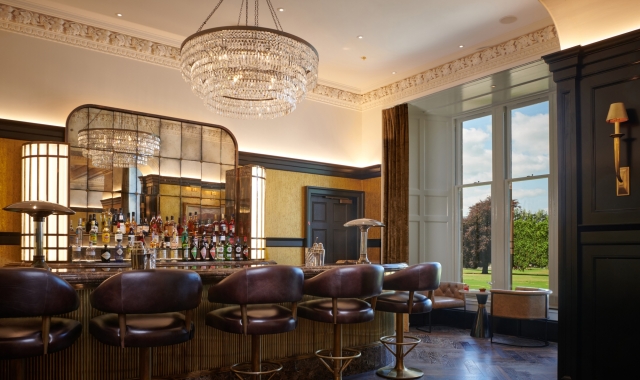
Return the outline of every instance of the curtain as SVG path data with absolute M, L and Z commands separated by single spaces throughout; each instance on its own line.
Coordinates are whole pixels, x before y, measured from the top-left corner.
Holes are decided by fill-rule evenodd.
M 383 110 L 383 165 L 382 169 L 383 183 L 383 221 L 385 225 L 383 236 L 382 263 L 394 263 L 409 262 L 409 227 L 408 222 L 409 182 L 408 108 L 408 104 L 402 104 L 392 108 Z

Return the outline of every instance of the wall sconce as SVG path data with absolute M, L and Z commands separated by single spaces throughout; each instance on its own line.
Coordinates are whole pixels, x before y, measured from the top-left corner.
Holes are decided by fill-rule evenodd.
M 246 236 L 248 239 L 250 260 L 264 260 L 266 256 L 265 215 L 266 171 L 264 167 L 253 165 L 246 165 L 237 168 L 237 182 L 236 179 L 236 169 L 228 170 L 226 174 L 227 207 L 235 202 L 235 194 L 237 194 L 237 201 L 234 205 L 236 212 L 236 234 L 239 236 Z M 235 191 L 234 183 L 237 183 L 238 189 Z M 228 200 L 233 197 L 233 201 Z
M 616 186 L 617 196 L 629 196 L 629 167 L 620 167 L 620 138 L 625 135 L 620 132 L 620 122 L 626 122 L 628 118 L 624 104 L 620 102 L 611 104 L 606 121 L 609 123 L 615 123 L 615 133 L 610 135 L 614 140 L 614 158 L 616 177 Z

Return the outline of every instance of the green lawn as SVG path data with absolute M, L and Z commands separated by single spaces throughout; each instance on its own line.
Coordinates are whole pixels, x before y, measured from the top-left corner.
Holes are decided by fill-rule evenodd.
M 512 277 L 513 287 L 518 286 L 522 286 L 542 288 L 549 288 L 549 273 L 548 269 L 542 269 L 536 268 L 534 269 L 528 269 L 524 271 L 515 270 Z M 477 289 L 483 287 L 488 289 L 492 287 L 487 282 L 491 281 L 491 270 L 489 270 L 489 274 L 481 274 L 481 269 L 475 269 L 463 268 L 463 282 L 467 283 L 471 289 Z

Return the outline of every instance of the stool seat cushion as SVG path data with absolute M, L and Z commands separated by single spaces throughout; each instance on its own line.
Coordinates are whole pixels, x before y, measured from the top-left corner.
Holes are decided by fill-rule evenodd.
M 465 301 L 457 298 L 448 297 L 444 296 L 434 296 L 433 305 L 433 309 L 451 308 L 464 307 L 465 305 Z
M 297 325 L 297 321 L 290 310 L 282 306 L 273 304 L 257 304 L 255 305 L 247 305 L 247 334 L 252 335 L 278 334 L 293 331 Z M 231 306 L 209 312 L 206 316 L 206 324 L 222 331 L 238 334 L 243 334 L 243 326 L 242 315 L 240 306 Z
M 376 310 L 381 311 L 395 313 L 409 313 L 409 309 L 408 305 L 409 299 L 409 292 L 403 291 L 394 291 L 392 292 L 384 293 L 379 296 L 376 306 Z M 411 311 L 412 314 L 429 313 L 432 309 L 432 301 L 427 297 L 418 293 L 414 293 L 413 298 L 413 303 Z
M 43 355 L 44 351 L 44 347 L 42 337 L 42 318 L 4 318 L 0 320 L 0 359 L 17 359 Z M 51 318 L 48 349 L 48 353 L 56 352 L 71 346 L 76 339 L 81 335 L 82 330 L 82 326 L 78 321 L 64 318 Z
M 359 299 L 351 298 L 337 300 L 337 313 L 336 324 L 348 324 L 368 322 L 374 320 L 374 312 L 369 303 Z M 303 318 L 326 323 L 334 323 L 333 308 L 331 299 L 317 299 L 300 303 L 298 307 L 298 315 Z
M 124 341 L 126 347 L 153 347 L 177 344 L 185 342 L 191 339 L 194 331 L 193 321 L 190 332 L 187 329 L 184 315 L 176 312 L 171 313 L 153 314 L 126 314 L 126 331 Z M 116 346 L 120 346 L 119 321 L 117 314 L 105 314 L 91 319 L 89 327 L 90 333 L 97 339 L 105 344 Z

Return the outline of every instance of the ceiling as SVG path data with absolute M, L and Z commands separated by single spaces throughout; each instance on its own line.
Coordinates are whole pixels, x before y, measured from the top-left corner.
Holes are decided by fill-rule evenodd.
M 271 0 L 275 8 L 284 8 L 284 12 L 276 12 L 284 30 L 308 41 L 318 50 L 320 57 L 319 77 L 321 83 L 360 93 L 365 92 L 478 50 L 551 24 L 551 18 L 538 0 L 358 0 Z M 187 1 L 165 0 L 18 0 L 5 2 L 85 22 L 161 42 L 179 46 L 184 38 L 195 32 L 218 2 L 217 0 L 191 0 Z M 205 28 L 237 24 L 241 0 L 225 0 Z M 265 1 L 260 0 L 260 26 L 273 27 L 273 22 Z M 499 21 L 506 16 L 515 16 L 518 20 L 506 25 Z M 249 21 L 252 25 L 254 1 L 249 0 Z

